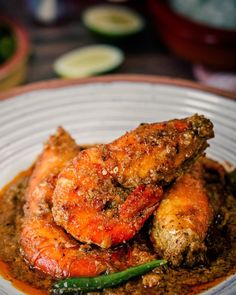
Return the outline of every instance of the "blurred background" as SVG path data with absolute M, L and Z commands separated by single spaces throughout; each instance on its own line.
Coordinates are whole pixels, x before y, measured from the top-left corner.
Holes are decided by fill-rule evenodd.
M 73 77 L 91 76 L 111 71 L 116 74 L 130 73 L 166 76 L 191 80 L 230 91 L 236 92 L 236 0 L 169 0 L 131 0 L 127 1 L 63 0 L 0 0 L 0 92 L 19 84 L 35 82 L 59 77 L 64 78 L 71 78 L 67 71 L 75 73 Z M 123 57 L 117 63 L 107 65 L 98 54 L 94 57 L 94 63 L 89 57 L 86 65 L 86 58 L 81 55 L 80 49 L 97 44 L 105 44 L 112 45 L 112 49 L 120 49 Z M 64 54 L 76 49 L 76 55 L 65 58 Z M 102 63 L 100 68 L 95 71 L 94 66 L 98 61 Z M 88 71 L 80 72 L 81 61 Z M 103 5 L 103 14 L 99 14 L 98 5 Z M 88 12 L 93 12 L 89 19 Z

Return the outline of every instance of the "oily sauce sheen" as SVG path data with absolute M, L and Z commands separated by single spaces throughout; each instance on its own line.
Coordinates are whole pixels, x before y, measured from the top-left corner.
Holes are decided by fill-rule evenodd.
M 222 224 L 221 237 L 217 236 L 216 238 L 222 246 L 221 250 L 217 255 L 213 252 L 208 254 L 211 258 L 207 266 L 199 266 L 191 269 L 185 268 L 176 268 L 166 267 L 158 268 L 139 278 L 133 280 L 116 288 L 104 290 L 103 292 L 89 293 L 92 294 L 118 295 L 133 294 L 145 294 L 149 295 L 156 294 L 196 294 L 204 290 L 208 289 L 224 280 L 228 276 L 235 273 L 236 263 L 236 200 L 230 193 L 226 193 L 226 202 L 221 210 L 224 214 L 227 225 Z M 34 269 L 30 269 L 22 257 L 19 242 L 19 233 L 21 228 L 23 213 L 24 197 L 29 178 L 32 172 L 32 167 L 28 170 L 21 173 L 10 183 L 3 189 L 0 195 L 0 237 L 0 273 L 3 277 L 12 282 L 13 285 L 27 294 L 41 295 L 50 293 L 50 287 L 53 281 L 50 277 L 45 275 Z M 142 245 L 144 239 L 148 240 L 148 223 L 141 232 L 138 238 L 134 239 L 134 243 L 139 243 L 139 250 Z M 153 255 L 153 250 L 151 245 L 148 241 L 143 247 L 149 247 L 150 251 L 150 256 Z M 218 220 L 214 222 L 222 222 L 220 215 Z

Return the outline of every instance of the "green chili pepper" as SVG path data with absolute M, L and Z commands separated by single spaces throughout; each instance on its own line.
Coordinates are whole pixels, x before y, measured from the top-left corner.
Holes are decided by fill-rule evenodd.
M 101 289 L 113 287 L 122 283 L 134 277 L 139 276 L 159 266 L 166 264 L 168 262 L 165 260 L 155 260 L 138 266 L 132 267 L 120 272 L 114 273 L 107 275 L 103 275 L 96 277 L 89 277 L 71 278 L 63 280 L 58 281 L 52 285 L 52 294 L 79 294 L 79 292 L 85 292 L 101 290 Z

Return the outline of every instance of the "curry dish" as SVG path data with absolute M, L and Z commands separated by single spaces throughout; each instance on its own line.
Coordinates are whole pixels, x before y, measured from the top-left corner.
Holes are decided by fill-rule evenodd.
M 89 294 L 195 294 L 209 288 L 235 272 L 236 262 L 236 200 L 228 180 L 228 174 L 221 164 L 206 157 L 204 151 L 208 145 L 207 140 L 214 136 L 212 123 L 203 116 L 195 115 L 186 119 L 150 124 L 142 124 L 137 128 L 108 144 L 80 147 L 63 128 L 58 128 L 57 133 L 49 138 L 41 154 L 31 168 L 21 173 L 1 191 L 0 216 L 0 257 L 2 262 L 6 263 L 11 276 L 48 294 L 51 292 L 53 284 L 59 280 L 74 277 L 94 277 L 104 274 L 115 273 L 158 259 L 165 259 L 168 263 L 133 279 L 113 287 L 95 291 Z

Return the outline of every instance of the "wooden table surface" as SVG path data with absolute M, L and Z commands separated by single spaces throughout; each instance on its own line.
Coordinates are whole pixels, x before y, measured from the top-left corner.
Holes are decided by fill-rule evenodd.
M 45 80 L 58 77 L 53 71 L 52 64 L 60 55 L 70 50 L 91 44 L 104 43 L 104 41 L 98 39 L 94 36 L 85 28 L 81 22 L 79 10 L 76 16 L 72 19 L 60 25 L 44 26 L 37 24 L 33 21 L 26 9 L 25 3 L 18 0 L 0 1 L 0 9 L 1 13 L 9 14 L 13 16 L 26 26 L 31 40 L 31 57 L 29 63 L 29 69 L 26 83 Z M 124 64 L 115 72 L 119 74 L 124 73 L 151 74 L 156 75 L 182 78 L 194 80 L 192 72 L 192 65 L 171 54 L 161 41 L 157 36 L 152 27 L 148 14 L 145 10 L 145 3 L 138 7 L 142 14 L 145 15 L 147 23 L 146 29 L 138 36 L 118 45 L 124 52 L 126 57 Z

